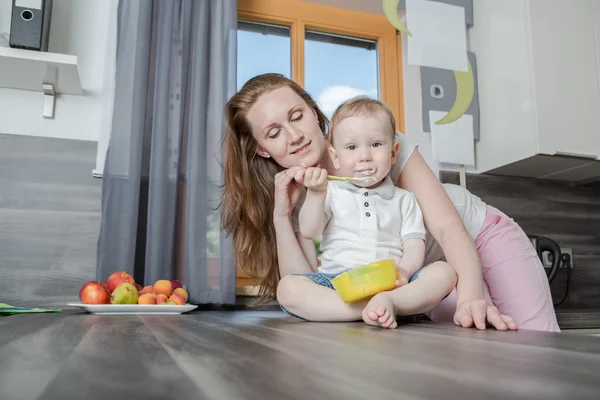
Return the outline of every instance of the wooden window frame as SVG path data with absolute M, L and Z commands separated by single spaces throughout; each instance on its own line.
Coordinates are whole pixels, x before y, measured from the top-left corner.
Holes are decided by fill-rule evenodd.
M 290 27 L 292 79 L 304 88 L 304 46 L 305 30 L 311 30 L 377 41 L 379 74 L 379 89 L 380 99 L 390 107 L 394 114 L 396 121 L 396 129 L 403 133 L 405 128 L 402 59 L 402 44 L 401 37 L 385 16 L 376 15 L 294 0 L 238 0 L 238 19 L 286 26 Z

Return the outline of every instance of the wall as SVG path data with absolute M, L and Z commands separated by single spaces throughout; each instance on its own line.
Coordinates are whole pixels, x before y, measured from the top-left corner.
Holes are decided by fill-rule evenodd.
M 586 186 L 573 186 L 565 183 L 519 178 L 468 174 L 467 179 L 467 189 L 489 204 L 498 208 L 514 219 L 524 230 L 527 234 L 546 236 L 554 240 L 562 247 L 572 248 L 574 261 L 569 284 L 569 296 L 559 309 L 596 309 L 600 307 L 600 229 L 600 183 L 591 184 Z M 555 302 L 562 299 L 566 289 L 567 271 L 561 268 L 552 284 L 551 288 Z M 441 181 L 458 184 L 458 174 L 451 172 L 441 172 Z
M 405 134 L 409 137 L 412 142 L 418 144 L 420 153 L 437 176 L 439 176 L 440 166 L 438 162 L 433 159 L 431 139 L 431 133 L 423 131 L 422 112 L 421 78 L 419 65 L 409 65 L 407 62 L 407 39 L 406 35 L 402 35 L 402 49 L 404 96 L 404 100 Z
M 48 306 L 64 306 L 67 301 L 77 300 L 79 287 L 85 282 L 95 278 L 96 256 L 96 246 L 100 224 L 101 180 L 93 178 L 90 173 L 95 161 L 96 147 L 94 142 L 87 141 L 0 134 L 0 301 L 15 305 Z
M 108 66 L 113 62 L 116 43 L 114 36 L 117 0 L 58 0 L 53 2 L 49 48 L 50 52 L 70 54 L 78 56 L 80 65 L 80 75 L 83 87 L 86 92 L 85 96 L 76 96 L 64 95 L 56 98 L 55 119 L 44 119 L 41 115 L 41 93 L 0 88 L 0 133 L 96 141 L 108 130 L 108 119 L 110 108 L 110 95 L 111 81 Z M 10 15 L 12 0 L 0 0 L 0 33 L 10 32 Z

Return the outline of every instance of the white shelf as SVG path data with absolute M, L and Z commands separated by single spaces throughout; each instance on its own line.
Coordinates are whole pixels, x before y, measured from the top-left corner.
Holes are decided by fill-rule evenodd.
M 44 118 L 53 118 L 54 112 L 54 94 L 84 95 L 84 91 L 81 84 L 77 56 L 53 53 L 10 48 L 11 47 L 0 47 L 0 87 L 44 92 L 43 113 Z

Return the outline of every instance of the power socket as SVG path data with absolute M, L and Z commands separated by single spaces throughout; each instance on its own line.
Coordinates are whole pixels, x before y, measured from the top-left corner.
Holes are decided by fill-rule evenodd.
M 543 252 L 543 257 L 544 267 L 547 268 L 551 268 L 552 264 L 551 255 L 551 253 L 547 252 Z M 561 253 L 564 254 L 568 254 L 570 258 L 570 268 L 573 268 L 574 262 L 573 256 L 571 248 L 561 248 Z M 559 268 L 560 269 L 568 268 L 563 261 L 561 264 Z

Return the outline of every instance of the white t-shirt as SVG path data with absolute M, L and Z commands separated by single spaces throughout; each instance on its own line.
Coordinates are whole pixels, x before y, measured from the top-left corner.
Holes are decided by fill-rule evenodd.
M 474 240 L 478 235 L 486 215 L 486 204 L 479 198 L 460 186 L 451 184 L 443 184 L 445 189 L 463 222 L 468 233 Z M 390 174 L 393 183 L 397 181 L 404 167 L 417 147 L 406 135 L 397 132 L 396 139 L 400 146 L 397 161 L 392 167 Z M 427 231 L 426 242 L 426 252 L 425 265 L 435 261 L 444 260 L 444 255 L 442 249 Z M 295 232 L 299 232 L 298 217 L 300 208 L 304 201 L 305 195 L 304 191 L 292 213 L 292 224 Z
M 320 246 L 322 252 L 319 273 L 339 274 L 348 270 L 379 260 L 393 259 L 398 265 L 403 255 L 403 242 L 409 239 L 425 239 L 426 234 L 420 209 L 413 194 L 405 190 L 396 188 L 389 176 L 376 188 L 370 189 L 358 187 L 349 182 L 331 181 L 328 186 L 325 207 L 325 225 Z

